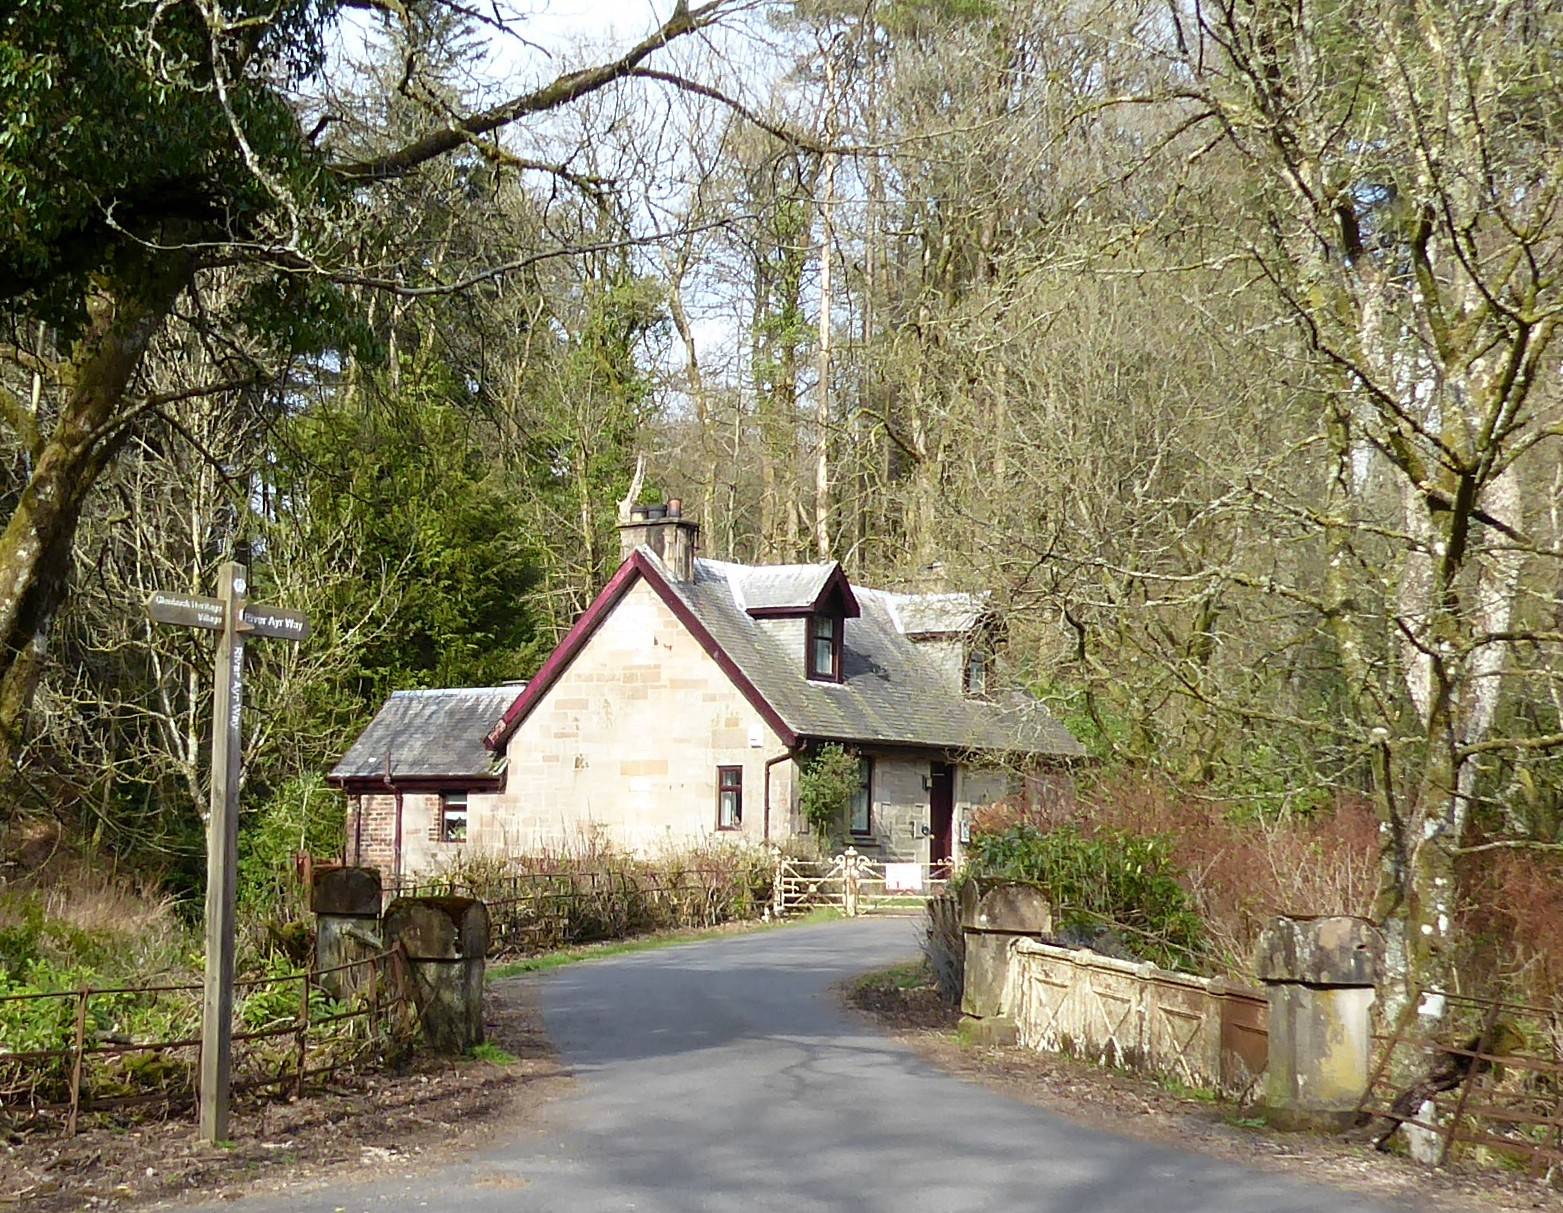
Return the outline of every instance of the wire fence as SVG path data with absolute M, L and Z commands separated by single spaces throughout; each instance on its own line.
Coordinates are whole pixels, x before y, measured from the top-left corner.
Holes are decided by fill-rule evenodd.
M 201 984 L 184 983 L 0 995 L 0 1122 L 11 1132 L 35 1131 L 56 1125 L 65 1136 L 74 1136 L 85 1117 L 128 1119 L 174 1116 L 195 1104 L 200 1068 Z M 232 1090 L 298 1096 L 312 1085 L 346 1072 L 380 1066 L 409 1048 L 417 1025 L 406 955 L 398 946 L 333 968 L 269 975 L 236 982 Z

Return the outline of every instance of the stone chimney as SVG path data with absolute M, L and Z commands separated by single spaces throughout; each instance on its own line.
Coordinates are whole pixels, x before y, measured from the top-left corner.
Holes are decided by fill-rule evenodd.
M 618 523 L 621 545 L 621 558 L 627 560 L 638 545 L 644 545 L 657 554 L 668 568 L 675 579 L 686 582 L 693 580 L 695 559 L 698 546 L 699 525 L 692 520 L 683 518 L 680 499 L 673 498 L 664 506 L 637 505 L 631 508 L 628 520 Z

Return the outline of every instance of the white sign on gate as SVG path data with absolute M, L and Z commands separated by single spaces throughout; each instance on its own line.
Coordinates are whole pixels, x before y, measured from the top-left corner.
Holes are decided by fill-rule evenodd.
M 885 863 L 885 892 L 921 892 L 923 888 L 923 866 L 918 863 Z

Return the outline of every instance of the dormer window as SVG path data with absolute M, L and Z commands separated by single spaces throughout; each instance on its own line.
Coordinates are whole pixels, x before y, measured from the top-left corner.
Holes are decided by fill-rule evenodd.
M 817 614 L 810 615 L 807 636 L 807 676 L 814 680 L 840 682 L 843 620 L 835 615 Z
M 969 648 L 964 673 L 964 690 L 967 695 L 980 698 L 986 695 L 988 687 L 988 680 L 991 657 L 984 648 L 975 645 Z

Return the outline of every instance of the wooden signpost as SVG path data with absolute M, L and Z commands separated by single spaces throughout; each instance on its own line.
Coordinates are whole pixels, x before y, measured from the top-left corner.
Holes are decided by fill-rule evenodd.
M 213 1143 L 227 1139 L 230 1098 L 238 808 L 240 774 L 244 644 L 247 635 L 302 641 L 309 633 L 308 620 L 302 613 L 246 603 L 247 575 L 245 565 L 231 561 L 221 566 L 217 599 L 157 591 L 148 602 L 148 615 L 156 621 L 218 632 L 213 720 L 205 930 L 205 973 L 199 1088 L 199 1130 L 202 1138 Z

